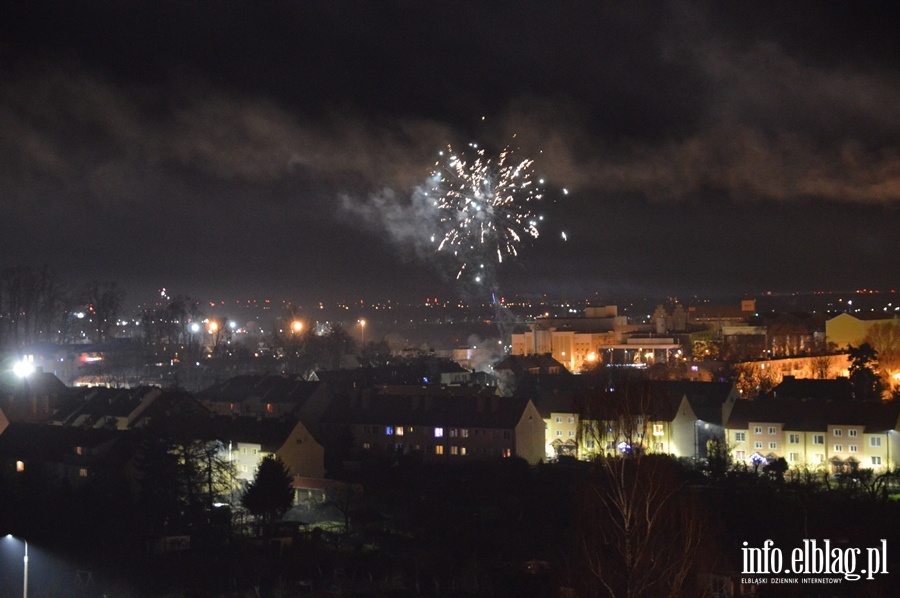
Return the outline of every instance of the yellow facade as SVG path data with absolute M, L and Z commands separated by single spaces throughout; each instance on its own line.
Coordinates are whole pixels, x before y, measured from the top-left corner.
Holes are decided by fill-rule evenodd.
M 751 464 L 754 452 L 766 458 L 785 458 L 789 467 L 819 469 L 832 473 L 849 468 L 852 460 L 860 468 L 886 472 L 895 466 L 894 456 L 900 446 L 900 435 L 895 430 L 884 433 L 865 433 L 862 425 L 830 425 L 822 430 L 805 431 L 786 429 L 779 423 L 759 422 L 750 422 L 747 429 L 726 428 L 726 437 L 735 463 Z M 774 444 L 776 448 L 769 448 Z
M 862 343 L 871 327 L 876 324 L 883 323 L 888 323 L 897 321 L 891 318 L 883 319 L 871 319 L 863 320 L 846 313 L 843 313 L 825 322 L 826 330 L 826 342 L 833 343 L 838 349 L 843 349 L 850 345 L 854 346 L 858 346 Z

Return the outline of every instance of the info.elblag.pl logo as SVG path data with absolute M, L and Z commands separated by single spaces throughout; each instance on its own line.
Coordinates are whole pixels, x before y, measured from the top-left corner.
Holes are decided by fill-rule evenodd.
M 766 540 L 761 547 L 750 547 L 747 542 L 743 542 L 742 555 L 742 574 L 749 575 L 841 576 L 844 580 L 855 581 L 863 577 L 871 581 L 876 575 L 887 574 L 887 540 L 880 539 L 880 545 L 865 548 L 832 546 L 830 540 L 804 539 L 801 546 L 792 549 L 787 557 L 782 549 L 774 546 L 774 541 Z M 766 583 L 762 578 L 754 582 Z

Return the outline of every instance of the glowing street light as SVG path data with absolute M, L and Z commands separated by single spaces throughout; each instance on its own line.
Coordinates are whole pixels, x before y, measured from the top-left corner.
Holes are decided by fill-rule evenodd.
M 360 319 L 359 322 L 361 333 L 361 344 L 365 346 L 365 332 L 366 320 L 364 319 Z
M 24 569 L 23 592 L 23 598 L 27 598 L 28 592 L 28 542 L 23 538 L 17 538 L 11 534 L 7 534 L 6 537 L 8 539 L 18 539 L 24 541 L 25 550 L 23 562 L 24 562 Z
M 298 334 L 302 331 L 303 327 L 303 323 L 298 320 L 294 320 L 291 325 L 291 329 L 294 334 Z
M 35 369 L 32 361 L 23 360 L 15 363 L 13 367 L 13 371 L 15 375 L 21 378 L 25 378 L 30 375 L 34 373 Z

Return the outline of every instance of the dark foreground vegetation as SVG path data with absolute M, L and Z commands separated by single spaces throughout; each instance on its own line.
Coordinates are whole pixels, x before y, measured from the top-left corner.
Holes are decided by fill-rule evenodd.
M 530 467 L 516 458 L 443 467 L 411 461 L 364 463 L 344 480 L 350 482 L 322 500 L 303 501 L 278 524 L 260 525 L 246 514 L 223 507 L 190 511 L 167 544 L 148 533 L 151 506 L 121 480 L 100 478 L 73 492 L 29 476 L 4 478 L 0 487 L 1 529 L 29 539 L 30 596 L 304 596 L 308 595 L 545 596 L 709 596 L 741 577 L 741 547 L 771 540 L 787 553 L 807 538 L 830 539 L 835 546 L 870 547 L 887 540 L 889 573 L 810 592 L 811 587 L 761 587 L 758 595 L 887 596 L 898 581 L 898 560 L 892 550 L 900 544 L 900 503 L 892 499 L 893 476 L 833 479 L 798 472 L 737 470 L 694 466 L 667 457 L 643 456 L 588 463 L 567 461 Z M 2 596 L 21 595 L 22 552 L 19 544 L 2 542 Z M 176 543 L 189 535 L 189 549 Z

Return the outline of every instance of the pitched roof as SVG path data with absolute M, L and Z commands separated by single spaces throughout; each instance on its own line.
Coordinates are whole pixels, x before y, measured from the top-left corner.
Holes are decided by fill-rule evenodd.
M 262 402 L 269 403 L 285 403 L 301 405 L 317 390 L 322 387 L 322 383 L 306 381 L 299 376 L 290 374 L 272 375 L 265 374 L 261 375 L 246 375 L 236 376 L 203 390 L 196 395 L 199 400 L 214 402 L 229 402 L 239 403 L 249 399 L 258 399 Z
M 686 397 L 692 409 L 699 419 L 711 424 L 722 425 L 722 407 L 734 388 L 733 382 L 706 382 L 682 380 L 663 382 L 668 392 L 674 397 Z
M 624 416 L 642 417 L 652 421 L 670 421 L 674 420 L 682 403 L 683 395 L 670 393 L 664 385 L 642 383 L 634 387 L 620 387 L 610 390 L 599 389 L 579 392 L 576 399 L 579 411 L 585 419 L 602 420 L 616 420 Z
M 799 379 L 792 376 L 785 376 L 780 384 L 773 388 L 766 396 L 776 399 L 804 399 L 846 401 L 852 400 L 853 396 L 852 386 L 848 378 L 828 379 Z
M 0 436 L 0 454 L 12 459 L 46 461 L 62 460 L 64 456 L 73 454 L 74 447 L 86 447 L 93 448 L 125 437 L 122 432 L 108 429 L 89 429 L 31 423 L 19 423 L 11 422 Z
M 569 373 L 566 367 L 549 354 L 533 354 L 531 355 L 509 355 L 493 366 L 494 371 L 508 370 L 518 375 L 529 373 L 529 370 L 537 369 L 539 373 L 545 374 L 553 372 L 554 373 L 565 374 Z
M 105 417 L 126 417 L 141 405 L 142 401 L 151 394 L 161 392 L 155 387 L 143 386 L 138 388 L 122 389 L 99 387 L 80 387 L 71 389 L 64 403 L 51 419 L 55 421 L 70 425 L 80 418 L 89 422 L 95 422 Z
M 212 428 L 216 437 L 224 442 L 232 441 L 236 442 L 260 444 L 264 451 L 273 452 L 280 448 L 290 436 L 298 424 L 298 420 L 293 418 L 260 418 L 262 419 L 242 417 L 219 416 L 212 419 Z
M 322 423 L 351 424 L 370 424 L 392 426 L 444 426 L 511 429 L 517 425 L 530 401 L 524 398 L 489 396 L 477 392 L 466 394 L 452 394 L 430 393 L 424 388 L 419 392 L 393 393 L 389 391 L 366 390 L 355 393 L 347 393 L 336 397 L 322 419 Z
M 864 426 L 865 433 L 874 433 L 885 432 L 895 428 L 900 420 L 900 405 L 893 402 L 854 401 L 850 402 L 815 401 L 792 399 L 765 399 L 756 401 L 744 400 L 736 401 L 726 426 L 730 428 L 740 429 L 747 428 L 751 422 L 783 424 L 784 430 L 811 431 L 826 431 L 829 425 L 847 425 Z

